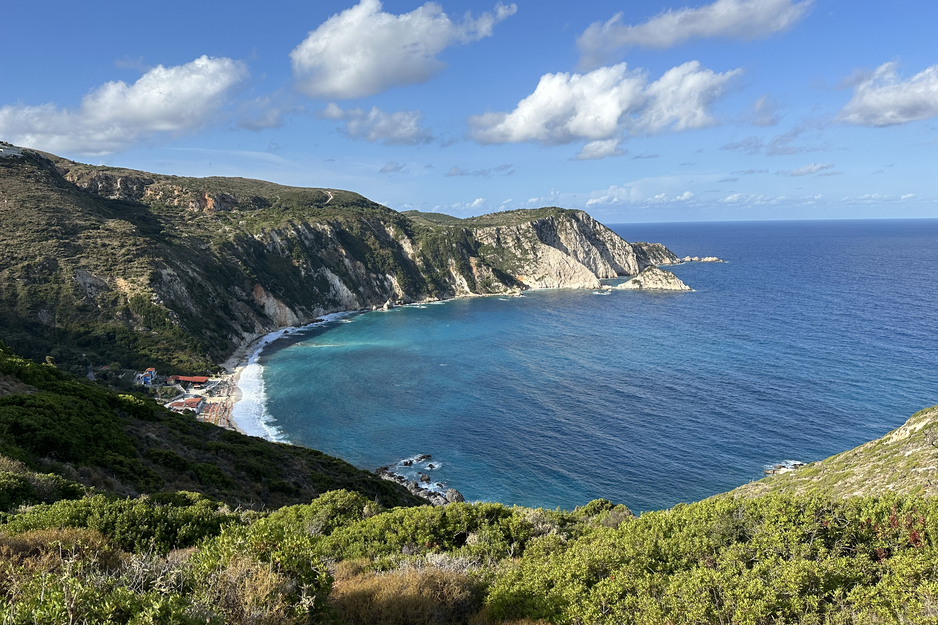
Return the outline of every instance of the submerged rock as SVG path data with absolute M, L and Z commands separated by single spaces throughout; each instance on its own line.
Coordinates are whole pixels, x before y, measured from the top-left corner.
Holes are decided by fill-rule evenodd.
M 692 289 L 681 281 L 674 273 L 652 266 L 643 270 L 636 276 L 630 280 L 615 287 L 616 289 L 629 290 L 659 290 L 682 291 L 689 291 Z

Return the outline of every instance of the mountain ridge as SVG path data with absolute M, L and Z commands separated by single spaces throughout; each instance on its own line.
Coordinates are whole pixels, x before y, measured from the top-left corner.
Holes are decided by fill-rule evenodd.
M 90 360 L 136 367 L 151 366 L 191 373 L 214 368 L 240 347 L 277 328 L 307 323 L 330 312 L 367 309 L 387 303 L 409 303 L 469 295 L 516 293 L 529 288 L 597 288 L 600 279 L 636 274 L 648 265 L 678 263 L 676 256 L 660 244 L 628 243 L 584 212 L 553 207 L 520 210 L 463 219 L 420 213 L 399 213 L 350 191 L 285 186 L 242 178 L 189 178 L 77 163 L 54 155 L 6 145 L 6 153 L 0 153 L 0 197 L 3 203 L 0 243 L 0 317 L 6 321 L 0 337 L 20 353 L 39 359 L 47 355 L 74 368 Z

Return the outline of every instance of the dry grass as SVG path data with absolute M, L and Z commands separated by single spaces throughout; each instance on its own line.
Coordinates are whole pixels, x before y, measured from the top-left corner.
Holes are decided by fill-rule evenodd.
M 387 573 L 376 573 L 365 569 L 365 562 L 340 562 L 337 567 L 335 585 L 329 602 L 350 625 L 485 625 L 489 621 L 480 615 L 482 595 L 479 585 L 462 572 L 437 568 L 433 566 L 410 567 Z
M 0 562 L 10 568 L 23 567 L 27 569 L 49 572 L 60 569 L 66 561 L 93 562 L 102 569 L 117 569 L 122 563 L 121 552 L 110 545 L 106 537 L 93 529 L 68 529 L 42 530 L 30 531 L 13 537 L 0 535 Z
M 202 599 L 208 609 L 224 618 L 225 622 L 231 625 L 290 625 L 308 622 L 308 617 L 304 618 L 295 610 L 296 598 L 291 596 L 297 590 L 295 582 L 279 572 L 273 564 L 260 562 L 248 557 L 237 557 L 215 572 L 204 585 L 206 594 Z M 298 603 L 303 604 L 302 595 Z

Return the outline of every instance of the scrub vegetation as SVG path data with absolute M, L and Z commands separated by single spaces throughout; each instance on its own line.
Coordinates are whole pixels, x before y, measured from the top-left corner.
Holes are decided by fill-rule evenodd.
M 6 395 L 0 398 L 0 610 L 5 623 L 119 622 L 146 623 L 324 623 L 356 625 L 710 623 L 938 623 L 938 499 L 914 494 L 904 481 L 891 494 L 836 497 L 816 489 L 732 493 L 635 517 L 625 506 L 598 499 L 572 511 L 533 509 L 490 503 L 454 503 L 441 508 L 421 505 L 400 488 L 319 453 L 242 436 L 164 412 L 151 400 L 113 391 L 19 357 L 3 347 L 0 362 Z M 928 437 L 938 409 L 917 413 L 893 438 Z M 886 462 L 881 440 L 867 445 L 877 462 Z M 854 469 L 864 461 L 855 449 Z

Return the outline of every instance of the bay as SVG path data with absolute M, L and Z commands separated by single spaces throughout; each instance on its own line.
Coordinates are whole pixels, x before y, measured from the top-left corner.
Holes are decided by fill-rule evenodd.
M 275 437 L 330 453 L 368 470 L 420 453 L 432 453 L 432 479 L 458 489 L 469 499 L 568 509 L 602 496 L 637 511 L 666 508 L 719 493 L 761 476 L 764 466 L 788 459 L 814 461 L 881 436 L 919 409 L 938 403 L 938 220 L 898 220 L 612 225 L 624 239 L 662 242 L 680 256 L 718 255 L 726 264 L 691 263 L 669 268 L 695 290 L 689 293 L 614 292 L 606 296 L 583 290 L 535 291 L 520 298 L 480 297 L 352 315 L 278 339 L 260 354 L 262 385 L 260 419 Z

